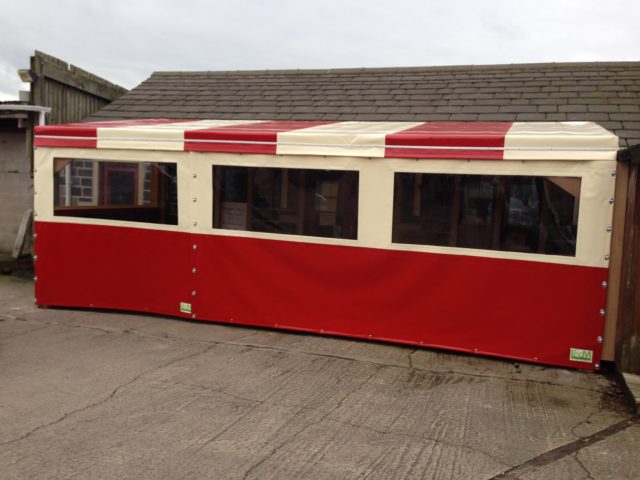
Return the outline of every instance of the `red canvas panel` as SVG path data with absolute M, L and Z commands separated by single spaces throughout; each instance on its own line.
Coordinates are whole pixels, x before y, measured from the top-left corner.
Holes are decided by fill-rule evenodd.
M 128 310 L 191 317 L 180 314 L 179 301 L 190 297 L 192 289 L 191 256 L 191 234 L 133 228 L 42 222 L 35 222 L 36 281 L 35 290 L 36 300 L 39 305 L 81 307 Z
M 503 150 L 492 150 L 474 149 L 470 147 L 493 148 L 503 148 L 506 134 L 513 124 L 509 122 L 429 122 L 406 130 L 386 135 L 386 141 L 385 158 L 414 158 L 435 159 L 439 158 L 479 160 L 503 160 Z M 466 149 L 434 149 L 400 148 L 398 146 L 407 147 L 415 146 L 432 147 L 463 147 Z
M 185 151 L 266 154 L 275 155 L 277 148 L 277 137 L 279 133 L 330 124 L 336 122 L 310 121 L 267 121 L 238 125 L 234 125 L 185 131 Z M 216 141 L 211 143 L 188 141 L 191 140 L 211 140 Z M 250 143 L 252 142 L 264 142 L 262 143 Z
M 218 236 L 201 236 L 198 242 L 198 289 L 206 292 L 196 303 L 195 309 L 200 318 L 212 320 L 327 333 L 452 349 L 566 366 L 592 368 L 594 366 L 569 361 L 570 347 L 593 350 L 596 363 L 601 356 L 597 336 L 602 335 L 604 322 L 598 311 L 604 306 L 606 290 L 600 286 L 607 275 L 606 269 L 512 260 L 313 244 Z
M 608 274 L 605 268 L 587 267 L 514 260 L 326 245 L 211 235 L 194 235 L 146 229 L 36 222 L 37 302 L 41 305 L 89 307 L 145 311 L 181 316 L 179 302 L 189 302 L 197 319 L 348 336 L 449 349 L 577 368 L 593 368 L 593 364 L 569 361 L 570 347 L 594 351 L 594 364 L 599 362 L 604 320 L 598 313 L 605 303 L 606 290 L 600 286 Z

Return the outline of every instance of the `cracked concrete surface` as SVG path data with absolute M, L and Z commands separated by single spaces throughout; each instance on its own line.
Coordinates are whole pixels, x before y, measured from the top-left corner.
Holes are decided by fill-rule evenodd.
M 0 479 L 65 479 L 69 478 L 130 479 L 301 479 L 419 479 L 636 479 L 640 468 L 640 425 L 631 416 L 615 384 L 605 376 L 429 350 L 131 314 L 34 308 L 31 282 L 11 277 L 0 277 Z

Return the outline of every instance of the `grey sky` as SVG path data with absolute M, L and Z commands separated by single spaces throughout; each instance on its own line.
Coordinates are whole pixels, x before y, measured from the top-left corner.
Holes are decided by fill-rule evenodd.
M 22 85 L 17 76 L 16 69 L 28 67 L 28 58 L 36 48 L 128 88 L 135 86 L 156 70 L 212 70 L 404 66 L 575 61 L 640 60 L 640 2 L 636 0 L 466 0 L 341 0 L 234 0 L 100 0 L 0 0 L 0 100 L 14 99 Z

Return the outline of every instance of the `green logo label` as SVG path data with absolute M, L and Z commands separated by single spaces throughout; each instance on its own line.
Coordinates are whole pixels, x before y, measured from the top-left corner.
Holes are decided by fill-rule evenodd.
M 191 314 L 192 310 L 191 309 L 191 305 L 190 303 L 180 302 L 180 312 L 182 313 Z
M 593 357 L 593 351 L 591 350 L 580 349 L 574 348 L 570 348 L 570 360 L 573 361 L 592 363 Z

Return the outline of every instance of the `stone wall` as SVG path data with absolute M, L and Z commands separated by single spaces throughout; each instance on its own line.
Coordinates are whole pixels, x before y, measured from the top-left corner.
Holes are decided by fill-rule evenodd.
M 71 189 L 70 187 L 71 199 L 68 205 L 90 205 L 95 204 L 94 199 L 94 166 L 95 162 L 91 160 L 84 160 L 74 159 L 68 168 L 70 171 Z M 66 189 L 67 177 L 66 179 L 67 167 L 59 173 L 60 179 L 58 183 L 60 201 L 62 205 L 66 205 Z
M 68 204 L 73 206 L 92 205 L 100 205 L 104 203 L 101 197 L 100 176 L 100 171 L 99 162 L 92 160 L 74 159 L 69 166 L 71 186 L 70 187 L 70 200 Z M 147 205 L 151 203 L 152 199 L 152 175 L 151 162 L 140 163 L 134 163 L 139 168 L 138 173 L 142 176 L 140 186 L 142 194 L 138 196 L 137 204 L 142 205 Z M 66 176 L 67 170 L 65 167 L 59 174 L 59 182 L 57 183 L 58 193 L 61 205 L 66 205 L 66 186 L 67 180 Z

